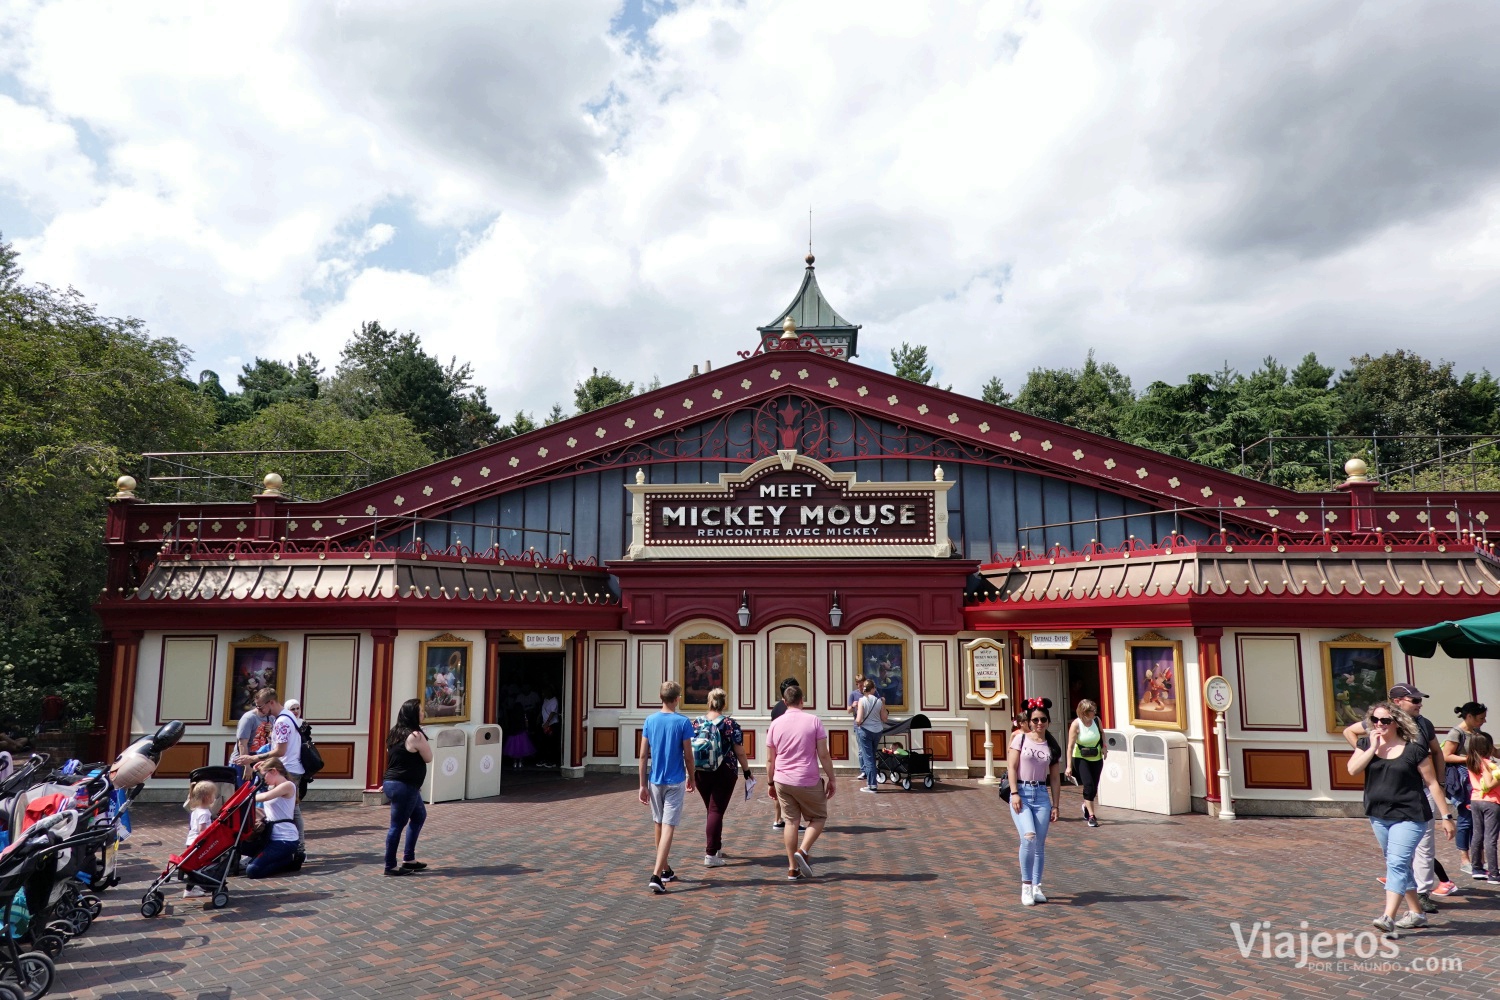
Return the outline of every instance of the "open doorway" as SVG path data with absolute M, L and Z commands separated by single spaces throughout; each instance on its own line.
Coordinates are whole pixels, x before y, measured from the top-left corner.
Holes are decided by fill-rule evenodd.
M 1075 717 L 1078 703 L 1086 698 L 1098 705 L 1101 699 L 1097 654 L 1089 657 L 1066 657 L 1065 684 L 1066 684 L 1065 709 L 1069 722 Z
M 561 652 L 510 652 L 502 650 L 498 655 L 497 714 L 503 733 L 503 766 L 513 769 L 533 768 L 546 770 L 560 768 L 563 758 L 563 733 L 562 696 L 564 688 L 566 658 Z

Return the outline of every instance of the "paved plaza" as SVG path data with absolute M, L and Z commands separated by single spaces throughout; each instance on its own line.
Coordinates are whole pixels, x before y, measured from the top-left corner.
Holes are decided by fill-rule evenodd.
M 827 833 L 815 850 L 815 881 L 788 885 L 769 800 L 735 801 L 726 824 L 724 869 L 702 868 L 702 805 L 693 796 L 673 857 L 681 879 L 664 898 L 648 893 L 650 823 L 630 776 L 518 784 L 498 799 L 432 806 L 420 853 L 434 868 L 415 877 L 388 880 L 379 874 L 386 810 L 355 805 L 312 805 L 308 810 L 309 863 L 300 875 L 254 883 L 237 880 L 230 908 L 218 912 L 173 895 L 166 915 L 147 922 L 137 914 L 143 883 L 180 844 L 187 817 L 177 806 L 138 806 L 136 833 L 121 857 L 125 884 L 109 893 L 101 920 L 63 953 L 53 996 L 78 998 L 187 998 L 794 997 L 1492 997 L 1500 995 L 1500 888 L 1463 887 L 1426 931 L 1408 932 L 1393 944 L 1399 955 L 1361 958 L 1355 949 L 1374 938 L 1348 940 L 1343 969 L 1297 968 L 1298 957 L 1264 956 L 1256 922 L 1270 922 L 1272 933 L 1364 932 L 1378 908 L 1380 866 L 1367 822 L 1358 819 L 1216 820 L 1101 810 L 1102 828 L 1085 828 L 1073 789 L 1048 841 L 1047 905 L 1019 905 L 1015 831 L 992 790 L 968 781 L 944 781 L 931 791 L 854 794 L 854 782 L 841 782 Z M 1456 874 L 1457 854 L 1449 844 L 1439 854 Z

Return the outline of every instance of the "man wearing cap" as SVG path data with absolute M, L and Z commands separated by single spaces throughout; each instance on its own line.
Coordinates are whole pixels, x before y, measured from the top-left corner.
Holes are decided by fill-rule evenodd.
M 1435 853 L 1434 821 L 1428 820 L 1411 866 L 1424 912 L 1437 912 L 1438 908 L 1431 895 L 1449 895 L 1456 891 L 1456 886 L 1445 878 L 1440 878 Z M 1433 724 L 1422 715 L 1425 694 L 1409 684 L 1401 683 L 1390 687 L 1388 694 L 1389 700 L 1398 708 L 1413 718 L 1429 751 L 1439 786 L 1443 786 L 1446 764 Z M 1349 745 L 1358 751 L 1360 739 L 1366 735 L 1365 724 L 1361 721 L 1344 728 L 1343 735 Z M 1453 810 L 1447 801 L 1433 802 L 1429 793 L 1428 800 L 1434 817 L 1447 816 Z

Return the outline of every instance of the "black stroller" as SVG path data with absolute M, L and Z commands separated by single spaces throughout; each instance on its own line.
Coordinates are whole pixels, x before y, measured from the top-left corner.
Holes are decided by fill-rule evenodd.
M 910 790 L 914 779 L 920 779 L 924 788 L 931 789 L 936 780 L 931 767 L 933 757 L 931 753 L 909 749 L 903 743 L 887 742 L 892 737 L 906 735 L 911 731 L 931 728 L 930 720 L 924 714 L 916 714 L 905 720 L 890 722 L 881 733 L 881 741 L 876 754 L 876 781 L 882 783 L 899 783 L 903 789 Z
M 0 900 L 4 907 L 5 932 L 0 939 L 0 997 L 35 1000 L 50 991 L 56 973 L 52 958 L 40 951 L 22 951 L 13 929 L 16 922 L 15 901 L 21 890 L 37 885 L 45 894 L 50 888 L 40 884 L 55 882 L 61 854 L 66 850 L 78 823 L 78 812 L 66 808 L 36 822 L 16 837 L 0 856 Z M 37 930 L 44 918 L 33 914 L 25 932 L 33 941 L 51 934 L 50 930 Z

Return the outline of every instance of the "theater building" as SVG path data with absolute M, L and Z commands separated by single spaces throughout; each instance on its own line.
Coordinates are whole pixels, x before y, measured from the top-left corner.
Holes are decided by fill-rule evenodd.
M 299 502 L 271 468 L 262 491 L 237 503 L 145 503 L 125 476 L 108 514 L 109 587 L 97 605 L 112 650 L 101 690 L 113 749 L 173 718 L 187 725 L 153 785 L 170 788 L 194 766 L 226 760 L 245 698 L 264 682 L 301 701 L 328 766 L 313 791 L 350 799 L 380 784 L 384 733 L 404 699 L 421 697 L 435 728 L 495 723 L 535 736 L 523 764 L 557 763 L 564 775 L 635 770 L 637 738 L 664 679 L 683 682 L 691 712 L 714 686 L 724 686 L 757 765 L 780 679 L 795 676 L 829 729 L 835 762 L 853 770 L 856 755 L 845 701 L 857 677 L 871 675 L 898 716 L 921 712 L 932 724 L 910 738 L 933 754 L 939 776 L 975 775 L 983 762 L 984 712 L 968 690 L 963 647 L 981 636 L 1004 644 L 1006 693 L 1051 696 L 1059 736 L 1078 698 L 1098 701 L 1106 728 L 1178 734 L 1186 742 L 1193 807 L 1214 812 L 1229 795 L 1240 813 L 1342 813 L 1358 806 L 1359 786 L 1341 770 L 1348 750 L 1335 733 L 1387 684 L 1406 679 L 1430 694 L 1428 714 L 1442 727 L 1461 701 L 1500 703 L 1500 662 L 1406 659 L 1393 644 L 1393 631 L 1494 609 L 1500 574 L 1485 527 L 1500 511 L 1500 494 L 1385 492 L 1352 461 L 1348 483 L 1328 494 L 1295 493 L 876 371 L 857 362 L 857 332 L 823 298 L 811 259 L 789 308 L 756 332 L 741 360 L 621 402 L 328 500 Z M 1202 682 L 1224 676 L 1233 695 L 1222 761 Z M 535 724 L 550 695 L 560 702 L 561 727 L 543 736 Z

